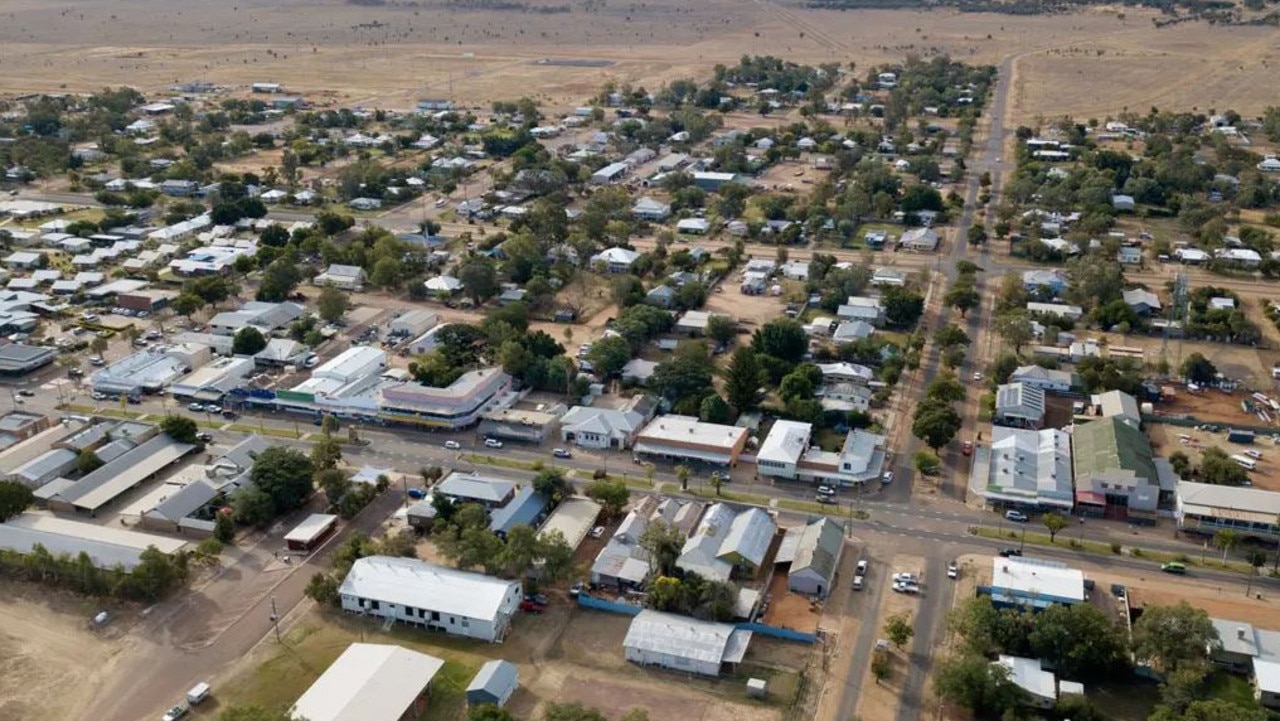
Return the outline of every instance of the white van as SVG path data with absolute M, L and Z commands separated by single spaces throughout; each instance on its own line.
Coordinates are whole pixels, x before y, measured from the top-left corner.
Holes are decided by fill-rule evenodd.
M 1230 457 L 1232 461 L 1250 471 L 1256 470 L 1256 462 L 1253 460 L 1245 456 L 1236 454 Z
M 186 693 L 186 698 L 188 703 L 193 706 L 198 704 L 207 699 L 210 694 L 211 689 L 208 683 L 200 682 Z
M 1261 452 L 1254 450 L 1244 450 L 1243 454 L 1255 460 L 1262 460 L 1263 456 Z

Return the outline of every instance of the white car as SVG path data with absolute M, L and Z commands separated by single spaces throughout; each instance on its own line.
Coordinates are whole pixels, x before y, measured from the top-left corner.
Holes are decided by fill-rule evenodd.
M 856 572 L 859 576 L 863 576 L 867 574 L 868 568 L 868 562 L 865 560 L 859 560 L 857 563 Z
M 200 403 L 192 402 L 188 407 L 189 411 L 194 412 L 205 412 L 205 406 Z
M 894 471 L 886 471 L 883 475 L 881 479 L 881 483 L 885 485 L 891 484 L 894 479 Z
M 852 585 L 852 591 L 860 591 L 863 589 L 864 581 L 864 575 L 856 575 L 853 580 Z
M 819 485 L 816 490 L 818 494 L 823 495 L 829 496 L 833 496 L 836 494 L 836 490 L 833 487 L 825 485 Z
M 458 442 L 453 440 L 449 440 L 444 443 L 444 448 L 451 450 L 460 450 L 462 445 Z
M 947 574 L 948 578 L 953 580 L 958 579 L 958 566 L 953 562 L 948 565 Z
M 917 583 L 909 582 L 895 582 L 893 585 L 893 591 L 906 594 L 917 594 L 920 592 L 920 588 Z
M 485 438 L 484 445 L 489 448 L 499 449 L 503 447 L 503 443 L 498 440 L 490 438 Z
M 975 372 L 972 377 L 974 382 L 979 382 L 983 381 L 984 377 L 981 372 Z
M 605 526 L 596 526 L 591 530 L 589 534 L 591 538 L 601 538 L 604 534 L 605 530 Z
M 918 583 L 919 579 L 915 574 L 907 572 L 900 573 L 895 573 L 892 580 L 896 583 Z

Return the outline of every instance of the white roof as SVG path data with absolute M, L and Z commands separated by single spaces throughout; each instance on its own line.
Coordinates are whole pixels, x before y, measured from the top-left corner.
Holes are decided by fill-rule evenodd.
M 993 557 L 992 587 L 1019 592 L 1023 594 L 1078 601 L 1084 601 L 1084 576 L 1082 571 L 1055 562 L 1038 559 Z
M 719 447 L 729 452 L 747 433 L 747 429 L 732 426 L 702 422 L 692 416 L 667 415 L 658 417 L 648 424 L 639 434 L 639 439 L 653 443 L 666 443 L 677 442 Z
M 720 663 L 737 663 L 744 656 L 752 634 L 748 631 L 738 631 L 732 625 L 698 620 L 688 617 L 648 610 L 643 610 L 634 619 L 623 642 L 624 648 L 633 648 L 679 658 L 685 658 L 701 662 Z
M 1008 669 L 1010 678 L 1012 682 L 1034 697 L 1046 699 L 1056 699 L 1057 695 L 1054 673 L 1042 670 L 1040 660 L 1014 656 L 1000 655 L 996 663 Z
M 414 559 L 382 556 L 371 556 L 356 561 L 340 587 L 341 594 L 464 617 L 485 620 L 495 620 L 508 594 L 519 587 L 519 583 L 441 566 Z
M 1253 670 L 1257 688 L 1263 692 L 1280 693 L 1280 663 L 1259 659 L 1253 659 Z
M 297 701 L 292 711 L 295 716 L 310 721 L 399 721 L 444 665 L 442 659 L 393 645 L 353 643 L 329 667 Z
M 186 540 L 122 529 L 35 513 L 25 513 L 0 525 L 0 548 L 29 554 L 37 543 L 54 555 L 87 553 L 95 566 L 106 569 L 120 564 L 128 570 L 138 565 L 141 553 L 149 546 L 154 546 L 163 553 L 170 554 L 186 546 Z
M 1069 434 L 1059 429 L 1030 430 L 995 426 L 992 430 L 990 450 L 979 449 L 978 458 L 987 460 L 986 495 L 1001 500 L 1056 505 L 1069 510 L 1072 505 L 1072 457 Z
M 1238 487 L 1206 484 L 1184 481 L 1177 484 L 1178 507 L 1181 513 L 1220 518 L 1263 524 L 1275 524 L 1280 511 L 1280 493 L 1253 487 Z
M 574 497 L 565 500 L 552 513 L 543 524 L 539 533 L 540 538 L 553 531 L 560 531 L 571 548 L 576 548 L 594 525 L 602 508 L 599 504 L 587 499 Z
M 640 255 L 638 252 L 619 247 L 612 247 L 601 252 L 591 258 L 592 262 L 599 262 L 629 265 L 635 261 Z
M 777 420 L 757 453 L 757 460 L 774 461 L 791 464 L 797 463 L 808 446 L 812 431 L 812 424 L 786 420 Z
M 337 520 L 337 515 L 315 513 L 306 518 L 284 536 L 285 542 L 292 541 L 310 543 L 317 537 L 326 532 Z

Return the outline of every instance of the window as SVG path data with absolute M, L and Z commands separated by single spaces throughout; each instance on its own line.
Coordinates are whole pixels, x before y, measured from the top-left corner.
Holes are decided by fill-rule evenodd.
M 462 619 L 461 620 L 461 626 L 464 628 L 469 628 L 469 620 L 465 618 L 464 618 Z

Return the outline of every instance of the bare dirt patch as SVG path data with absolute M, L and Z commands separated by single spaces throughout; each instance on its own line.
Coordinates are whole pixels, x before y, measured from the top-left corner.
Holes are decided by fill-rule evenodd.
M 0 721 L 37 721 L 76 718 L 90 705 L 114 667 L 116 660 L 130 647 L 123 628 L 110 626 L 98 632 L 89 630 L 89 619 L 99 609 L 90 602 L 29 585 L 7 582 L 0 584 Z
M 1214 433 L 1193 428 L 1166 424 L 1148 423 L 1148 435 L 1157 454 L 1166 457 L 1177 450 L 1187 454 L 1193 465 L 1199 463 L 1204 451 L 1212 447 L 1216 447 L 1231 455 L 1242 453 L 1246 449 L 1263 453 L 1262 459 L 1255 459 L 1256 469 L 1248 475 L 1254 486 L 1265 490 L 1280 491 L 1280 451 L 1270 439 L 1258 436 L 1258 442 L 1250 447 L 1227 442 L 1225 432 Z

